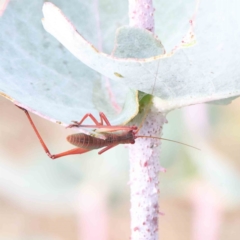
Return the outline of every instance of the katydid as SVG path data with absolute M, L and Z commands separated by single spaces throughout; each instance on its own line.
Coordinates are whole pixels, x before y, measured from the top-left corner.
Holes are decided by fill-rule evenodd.
M 135 126 L 112 126 L 107 118 L 104 113 L 100 112 L 100 122 L 98 122 L 96 118 L 90 113 L 86 114 L 79 122 L 74 121 L 73 124 L 68 125 L 68 128 L 76 127 L 87 128 L 91 128 L 100 129 L 103 136 L 103 138 L 93 136 L 82 133 L 78 133 L 67 136 L 67 140 L 74 145 L 78 147 L 58 154 L 51 154 L 48 148 L 44 142 L 36 127 L 31 118 L 27 110 L 23 108 L 18 106 L 22 110 L 24 111 L 39 140 L 47 155 L 52 159 L 54 159 L 69 155 L 77 154 L 81 154 L 95 149 L 104 148 L 97 153 L 101 154 L 110 149 L 120 144 L 135 144 L 135 139 L 140 138 L 151 138 L 160 139 L 177 143 L 191 147 L 196 148 L 192 146 L 176 141 L 163 138 L 156 137 L 150 136 L 144 136 L 136 135 L 140 129 Z M 88 116 L 96 125 L 82 125 L 82 124 Z

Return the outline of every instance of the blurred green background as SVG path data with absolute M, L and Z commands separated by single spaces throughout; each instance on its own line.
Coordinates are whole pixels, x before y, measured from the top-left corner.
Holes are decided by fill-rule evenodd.
M 50 160 L 43 150 L 24 113 L 17 108 L 9 101 L 1 97 L 0 102 L 1 115 L 0 124 L 0 239 L 77 239 L 107 239 L 111 240 L 130 239 L 130 229 L 128 171 L 128 154 L 125 146 L 119 146 L 99 156 L 96 151 L 76 156 L 70 156 L 55 160 Z M 240 158 L 240 98 L 227 106 L 207 105 L 197 105 L 171 112 L 167 117 L 169 123 L 164 126 L 163 137 L 183 142 L 201 148 L 199 151 L 177 144 L 166 142 L 162 142 L 162 154 L 161 165 L 166 168 L 168 172 L 160 174 L 160 210 L 164 215 L 160 216 L 159 229 L 162 240 L 179 239 L 221 239 L 238 240 L 240 235 Z M 34 121 L 47 145 L 52 153 L 58 153 L 73 147 L 64 139 L 71 131 L 31 114 Z

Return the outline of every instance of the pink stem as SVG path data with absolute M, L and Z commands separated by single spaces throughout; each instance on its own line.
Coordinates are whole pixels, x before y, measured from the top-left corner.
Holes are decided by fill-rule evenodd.
M 158 227 L 159 205 L 158 206 L 159 191 L 158 187 L 159 183 L 159 173 L 162 169 L 159 163 L 160 155 L 160 140 L 145 138 L 140 138 L 136 140 L 136 144 L 130 146 L 129 155 L 130 153 L 130 176 L 131 198 L 131 240 L 137 240 L 141 239 L 148 240 L 154 240 L 158 239 Z M 143 126 L 139 132 L 139 134 L 144 135 L 161 136 L 162 125 L 166 122 L 165 114 L 164 116 L 162 113 L 150 112 L 147 117 Z
M 154 17 L 153 17 L 155 9 L 154 10 L 152 0 L 129 0 L 129 25 L 133 27 L 143 28 L 148 30 L 152 32 L 154 32 Z
M 158 206 L 159 191 L 158 187 L 159 183 L 158 176 L 159 178 L 159 173 L 162 169 L 159 163 L 160 155 L 160 140 L 147 138 L 137 138 L 135 144 L 130 146 L 129 154 L 130 160 L 130 176 L 131 198 L 131 240 L 137 240 L 141 239 L 148 240 L 158 240 L 158 227 L 159 205 Z M 154 19 L 153 15 L 154 11 L 152 0 L 129 0 L 129 17 L 130 21 L 129 25 L 133 27 L 144 28 L 154 33 Z M 160 136 L 161 134 L 162 126 L 166 121 L 165 115 L 154 111 L 150 111 L 138 135 L 153 136 Z

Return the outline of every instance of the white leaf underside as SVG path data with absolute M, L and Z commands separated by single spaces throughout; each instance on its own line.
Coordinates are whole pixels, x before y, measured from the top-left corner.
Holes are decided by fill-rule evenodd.
M 1 43 L 0 94 L 7 97 L 21 104 L 36 113 L 54 121 L 59 121 L 67 125 L 73 120 L 80 120 L 85 113 L 91 112 L 96 116 L 100 110 L 108 116 L 112 124 L 121 124 L 127 121 L 137 113 L 138 105 L 135 89 L 161 97 L 156 101 L 160 111 L 166 111 L 183 106 L 237 96 L 240 95 L 240 77 L 239 60 L 240 18 L 237 11 L 239 3 L 223 1 L 219 3 L 204 1 L 200 3 L 199 12 L 195 13 L 195 2 L 188 1 L 184 3 L 176 2 L 174 6 L 160 1 L 161 8 L 157 8 L 155 15 L 156 21 L 156 32 L 168 54 L 140 59 L 121 59 L 121 53 L 118 52 L 117 57 L 103 53 L 100 49 L 110 50 L 113 45 L 114 22 L 107 34 L 100 37 L 102 29 L 96 28 L 96 22 L 91 23 L 95 12 L 90 7 L 92 3 L 81 3 L 73 1 L 71 6 L 59 0 L 54 2 L 59 4 L 69 18 L 74 15 L 79 29 L 90 40 L 86 41 L 54 5 L 45 2 L 44 9 L 44 27 L 53 35 L 84 64 L 76 60 L 55 40 L 41 28 L 40 21 L 41 16 L 40 3 L 30 3 L 25 0 L 10 3 L 1 20 L 0 25 L 2 30 L 0 36 Z M 105 7 L 100 4 L 98 9 L 101 14 L 103 27 L 109 26 L 108 15 L 112 18 L 116 15 L 121 23 L 127 23 L 117 15 L 121 11 L 125 17 L 126 12 L 121 1 L 114 11 L 106 11 Z M 156 48 L 156 53 L 160 52 L 158 41 L 153 35 L 150 39 L 148 34 L 141 33 L 143 42 L 152 47 L 151 51 L 143 53 L 131 53 L 128 45 L 129 54 L 141 56 L 151 54 Z M 193 47 L 171 50 L 182 45 L 180 40 L 190 32 L 194 33 L 196 43 Z M 136 29 L 121 28 L 116 38 L 129 42 L 126 34 L 136 34 Z M 158 61 L 160 61 L 156 83 L 153 89 L 157 69 Z M 99 48 L 99 39 L 103 39 L 104 43 Z M 190 19 L 195 24 L 191 28 Z M 29 7 L 23 9 L 24 4 Z M 113 80 L 106 80 L 105 76 Z
M 228 10 L 227 13 L 223 7 L 217 13 L 215 10 L 214 21 L 212 15 L 205 15 L 215 8 L 214 4 L 208 5 L 208 10 L 200 8 L 196 21 L 195 33 L 197 37 L 197 44 L 190 48 L 181 49 L 171 54 L 164 54 L 143 59 L 125 59 L 115 58 L 111 55 L 100 52 L 80 35 L 73 26 L 64 16 L 60 10 L 50 3 L 46 3 L 43 8 L 44 17 L 43 24 L 46 30 L 59 40 L 62 44 L 80 60 L 93 69 L 110 78 L 127 85 L 131 88 L 140 90 L 147 93 L 152 93 L 153 89 L 154 80 L 157 70 L 157 63 L 160 61 L 157 78 L 154 89 L 154 95 L 162 98 L 163 107 L 160 106 L 160 110 L 165 111 L 182 106 L 211 101 L 236 96 L 240 94 L 240 71 L 236 63 L 238 62 L 238 55 L 235 51 L 239 51 L 234 44 L 229 44 L 229 40 L 238 42 L 240 36 L 240 32 L 234 30 L 231 23 L 232 18 L 238 17 Z M 232 15 L 230 20 L 222 15 L 221 10 L 227 14 Z M 119 30 L 118 35 L 124 34 L 129 28 Z M 147 34 L 143 36 L 142 41 L 149 41 Z M 159 46 L 156 45 L 156 54 L 159 50 Z M 116 76 L 116 72 L 121 75 L 120 79 Z M 152 35 L 152 42 L 157 41 Z M 240 22 L 239 16 L 236 24 Z M 208 24 L 208 29 L 205 28 Z M 131 30 L 136 32 L 136 29 Z M 122 56 L 119 53 L 118 57 Z

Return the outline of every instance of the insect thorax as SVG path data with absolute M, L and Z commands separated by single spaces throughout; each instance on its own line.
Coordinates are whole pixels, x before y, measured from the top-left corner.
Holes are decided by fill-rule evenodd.
M 119 130 L 114 132 L 103 134 L 107 137 L 106 138 L 105 140 L 107 145 L 116 144 L 131 144 L 135 143 L 135 135 L 133 131 L 134 130 Z

